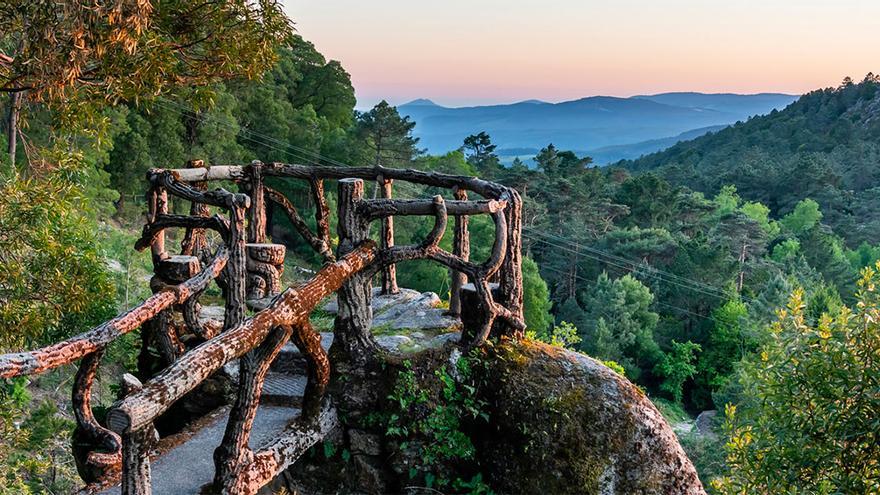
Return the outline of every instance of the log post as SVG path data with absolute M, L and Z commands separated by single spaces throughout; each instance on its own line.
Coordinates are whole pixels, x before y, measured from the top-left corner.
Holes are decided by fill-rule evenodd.
M 334 347 L 341 347 L 347 360 L 353 364 L 364 364 L 371 360 L 378 348 L 370 332 L 372 320 L 371 294 L 371 277 L 363 273 L 355 273 L 343 284 L 337 294 L 338 300 L 338 311 L 334 324 Z M 337 259 L 354 250 L 357 246 L 368 238 L 368 223 L 357 211 L 357 203 L 363 199 L 364 191 L 364 182 L 360 179 L 347 178 L 338 181 L 338 230 L 339 242 Z
M 464 215 L 455 216 L 453 244 L 453 254 L 466 261 L 469 261 L 470 249 L 470 243 L 468 225 L 468 216 Z M 463 285 L 467 283 L 467 276 L 463 272 L 452 269 L 450 271 L 451 282 L 450 287 L 449 314 L 456 317 L 461 316 L 461 289 Z M 466 201 L 468 197 L 467 191 L 457 187 L 453 188 L 455 200 Z
M 154 436 L 154 429 L 151 423 L 138 430 L 122 432 L 122 470 L 121 495 L 151 495 L 151 473 L 149 453 Z M 125 374 L 122 380 L 121 395 L 126 396 L 141 389 L 143 384 L 130 374 Z
M 249 243 L 264 243 L 266 239 L 266 214 L 263 179 L 263 172 L 264 166 L 262 162 L 255 160 L 249 166 L 249 192 L 251 203 L 249 210 L 248 239 Z
M 161 187 L 154 187 L 148 193 L 148 223 L 154 222 L 159 216 L 168 214 L 168 197 L 166 189 Z M 154 266 L 154 271 L 160 261 L 168 257 L 165 247 L 165 235 L 164 230 L 155 235 L 151 244 L 151 249 L 152 259 Z
M 250 202 L 248 196 L 241 194 L 235 194 L 230 197 L 227 203 L 230 216 L 230 240 L 229 244 L 230 254 L 226 269 L 226 299 L 223 331 L 236 327 L 244 320 L 246 307 L 247 258 L 246 247 L 245 214 Z
M 396 264 L 390 264 L 382 270 L 381 277 L 381 293 L 384 295 L 400 293 L 396 278 Z M 382 217 L 380 248 L 387 249 L 394 246 L 394 220 L 393 216 Z M 392 195 L 392 179 L 386 179 L 380 175 L 377 179 L 377 188 L 381 190 L 381 197 L 385 199 L 391 199 Z
M 204 263 L 210 256 L 204 228 L 191 227 L 187 227 L 181 245 L 182 249 L 181 254 L 194 256 Z M 190 216 L 207 218 L 210 214 L 208 205 L 195 201 L 191 201 Z M 187 163 L 187 168 L 206 168 L 203 160 L 192 160 Z M 206 181 L 192 182 L 191 186 L 198 191 L 206 191 L 208 186 Z
M 509 310 L 522 321 L 524 315 L 523 310 L 523 286 L 522 263 L 522 200 L 518 192 L 511 188 L 509 192 L 510 196 L 505 213 L 507 225 L 507 238 L 506 251 L 500 271 L 499 281 L 499 298 L 498 302 Z M 501 333 L 515 337 L 522 337 L 524 332 L 502 323 Z
M 239 472 L 249 466 L 253 459 L 253 452 L 249 446 L 250 435 L 256 415 L 264 380 L 271 364 L 293 331 L 289 325 L 274 328 L 257 348 L 242 356 L 239 361 L 240 372 L 239 385 L 235 401 L 231 410 L 222 442 L 214 452 L 215 471 L 214 486 L 220 493 L 239 493 L 230 489 L 239 488 Z M 260 486 L 251 486 L 243 493 L 255 493 Z

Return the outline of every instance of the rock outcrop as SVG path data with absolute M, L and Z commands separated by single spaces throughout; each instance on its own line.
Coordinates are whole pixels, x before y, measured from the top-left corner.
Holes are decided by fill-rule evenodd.
M 476 439 L 479 461 L 494 488 L 503 493 L 699 495 L 705 492 L 693 466 L 680 446 L 672 429 L 647 397 L 634 385 L 597 361 L 583 355 L 539 343 L 527 341 L 497 344 L 486 351 L 480 395 L 489 403 L 490 420 Z

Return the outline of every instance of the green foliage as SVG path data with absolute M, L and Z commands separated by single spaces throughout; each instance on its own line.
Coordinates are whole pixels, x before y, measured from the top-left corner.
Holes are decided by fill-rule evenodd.
M 546 331 L 554 320 L 550 313 L 551 303 L 549 296 L 549 290 L 546 283 L 541 277 L 538 266 L 530 257 L 523 257 L 523 300 L 524 314 L 527 328 L 539 334 Z
M 14 62 L 0 65 L 0 80 L 4 87 L 29 90 L 30 98 L 67 104 L 93 100 L 114 103 L 120 99 L 136 99 L 146 94 L 156 94 L 176 85 L 203 85 L 221 78 L 242 77 L 255 78 L 275 61 L 274 47 L 292 34 L 292 25 L 279 3 L 234 0 L 218 4 L 208 4 L 193 10 L 188 2 L 175 1 L 136 3 L 123 10 L 118 6 L 76 1 L 63 4 L 22 1 L 12 2 L 0 12 L 0 39 Z
M 587 354 L 601 358 L 615 361 L 625 368 L 627 375 L 636 381 L 645 370 L 651 371 L 662 356 L 662 352 L 654 338 L 654 330 L 660 317 L 649 309 L 654 298 L 649 289 L 631 275 L 612 280 L 604 271 L 598 278 L 595 286 L 578 295 L 578 305 L 581 310 L 584 327 L 578 326 L 581 331 L 583 341 L 581 347 Z
M 497 146 L 491 142 L 491 137 L 483 131 L 475 135 L 470 135 L 464 139 L 463 148 L 467 153 L 467 160 L 475 169 L 482 178 L 491 178 L 500 172 L 502 166 L 498 157 L 495 153 Z
M 747 202 L 741 206 L 740 211 L 758 224 L 761 228 L 767 234 L 768 238 L 772 239 L 778 236 L 781 230 L 777 222 L 770 220 L 770 208 L 758 202 Z
M 31 404 L 32 400 L 26 388 L 26 380 L 22 378 L 9 381 L 0 381 L 0 445 L 4 445 L 0 452 L 0 495 L 48 493 L 70 493 L 74 488 L 75 474 L 69 454 L 69 438 L 73 425 L 71 421 L 60 416 L 55 405 L 47 401 L 35 407 Z
M 633 171 L 652 171 L 675 183 L 710 195 L 725 185 L 735 185 L 739 195 L 747 201 L 758 201 L 770 208 L 771 214 L 778 217 L 793 210 L 798 202 L 808 197 L 816 201 L 825 215 L 823 221 L 845 237 L 850 248 L 864 241 L 873 242 L 880 236 L 880 221 L 871 213 L 877 210 L 877 188 L 880 184 L 876 166 L 880 153 L 880 120 L 876 119 L 880 92 L 880 77 L 870 74 L 857 84 L 847 81 L 839 86 L 809 92 L 783 110 L 753 118 L 699 138 L 679 143 L 666 150 L 620 164 Z
M 875 413 L 880 406 L 875 384 L 880 382 L 879 370 L 873 363 L 880 349 L 880 327 L 877 319 L 880 303 L 876 285 L 876 271 L 866 268 L 858 285 L 857 302 L 853 309 L 844 307 L 835 313 L 825 313 L 814 323 L 809 322 L 803 290 L 797 290 L 771 327 L 772 337 L 758 355 L 748 360 L 742 378 L 750 399 L 727 409 L 728 461 L 730 473 L 712 483 L 721 493 L 873 493 L 880 490 L 880 469 L 877 464 L 880 432 Z
M 783 263 L 788 260 L 791 260 L 797 257 L 800 253 L 801 244 L 796 238 L 791 238 L 783 241 L 774 247 L 772 253 L 771 258 L 778 263 Z
M 77 205 L 82 201 L 75 189 L 58 180 L 31 180 L 9 179 L 0 185 L 0 258 L 3 268 L 0 272 L 0 330 L 0 349 L 16 349 L 49 343 L 73 335 L 115 315 L 115 291 L 104 260 L 96 246 L 95 227 L 93 222 L 82 214 Z
M 400 450 L 416 449 L 416 464 L 410 468 L 409 477 L 415 482 L 421 482 L 426 488 L 453 489 L 456 493 L 483 494 L 491 492 L 479 473 L 462 478 L 464 472 L 473 470 L 464 468 L 465 463 L 473 462 L 475 451 L 471 439 L 464 430 L 464 421 L 486 422 L 489 418 L 483 409 L 487 406 L 476 395 L 476 389 L 472 372 L 472 358 L 462 357 L 456 362 L 454 372 L 443 366 L 433 372 L 433 376 L 418 378 L 410 361 L 404 362 L 404 368 L 399 373 L 393 390 L 388 399 L 392 405 L 392 410 L 380 421 L 384 423 L 387 436 L 398 440 Z
M 700 345 L 690 342 L 680 343 L 673 340 L 671 351 L 666 353 L 661 362 L 657 364 L 656 373 L 665 378 L 660 386 L 660 389 L 670 394 L 677 404 L 682 401 L 684 382 L 694 376 L 697 372 L 697 368 L 694 364 L 696 357 L 696 353 L 701 351 Z
M 846 250 L 845 255 L 849 261 L 853 269 L 857 270 L 861 270 L 862 268 L 874 265 L 880 258 L 880 246 L 876 245 L 872 245 L 865 241 L 864 241 L 854 250 Z
M 528 331 L 528 337 L 539 340 L 554 346 L 576 351 L 578 345 L 582 340 L 577 328 L 573 324 L 563 321 L 556 325 L 554 325 L 551 330 L 543 332 Z
M 417 148 L 418 138 L 412 137 L 412 131 L 416 124 L 407 117 L 401 117 L 396 109 L 383 100 L 369 111 L 358 115 L 356 127 L 356 134 L 366 146 L 368 163 L 387 166 L 400 166 L 412 161 L 420 152 Z
M 818 203 L 811 199 L 804 199 L 797 204 L 793 211 L 783 217 L 780 222 L 786 229 L 796 234 L 801 234 L 807 232 L 817 225 L 822 218 L 822 214 Z
M 736 187 L 733 185 L 724 185 L 714 199 L 717 206 L 717 211 L 720 216 L 730 214 L 737 210 L 741 201 L 741 199 L 736 192 Z

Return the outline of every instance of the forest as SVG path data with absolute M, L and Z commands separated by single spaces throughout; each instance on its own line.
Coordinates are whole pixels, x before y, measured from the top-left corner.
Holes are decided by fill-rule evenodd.
M 340 62 L 329 60 L 268 9 L 260 13 L 272 37 L 253 26 L 224 26 L 242 31 L 229 42 L 205 47 L 196 66 L 184 69 L 167 61 L 168 53 L 145 50 L 136 36 L 131 41 L 152 64 L 126 85 L 111 76 L 130 69 L 113 57 L 96 55 L 79 69 L 99 60 L 100 95 L 61 74 L 36 72 L 7 60 L 0 64 L 0 78 L 9 96 L 0 105 L 9 152 L 0 156 L 0 349 L 7 352 L 54 342 L 105 320 L 144 296 L 150 256 L 132 250 L 145 212 L 144 175 L 151 167 L 179 167 L 192 158 L 219 165 L 262 162 L 404 167 L 484 177 L 517 188 L 524 199 L 525 308 L 530 337 L 582 352 L 602 361 L 639 386 L 672 422 L 687 420 L 703 411 L 719 410 L 714 435 L 680 437 L 709 490 L 715 493 L 875 493 L 880 487 L 878 424 L 880 373 L 874 360 L 880 349 L 875 286 L 880 254 L 877 192 L 880 187 L 880 77 L 871 76 L 807 94 L 788 107 L 633 161 L 596 168 L 590 159 L 547 143 L 531 168 L 519 160 L 503 167 L 489 135 L 476 128 L 457 151 L 436 157 L 425 154 L 412 134 L 416 124 L 384 101 L 368 111 L 357 111 L 352 80 Z M 71 421 L 58 413 L 51 390 L 70 377 L 69 369 L 32 386 L 23 380 L 0 382 L 0 440 L 11 447 L 0 452 L 0 493 L 59 493 L 70 488 L 72 467 L 63 458 Z M 449 295 L 447 269 L 427 262 L 409 262 L 399 273 L 400 286 Z M 281 214 L 271 216 L 271 238 L 288 246 L 288 264 L 313 269 L 321 264 Z M 0 35 L 0 51 L 46 63 L 63 57 L 47 39 L 21 50 L 13 35 Z M 475 218 L 471 225 L 474 259 L 487 256 L 493 235 L 491 222 Z M 408 217 L 397 224 L 398 244 L 423 237 L 431 225 Z M 124 368 L 134 361 L 134 340 L 117 345 L 106 359 Z M 310 210 L 309 192 L 279 183 L 275 186 Z M 18 15 L 0 11 L 0 32 L 19 33 Z M 92 41 L 124 52 L 99 25 Z M 419 197 L 432 192 L 414 187 L 395 191 L 402 197 Z M 27 81 L 26 89 L 11 91 L 19 81 Z M 238 63 L 217 62 L 205 53 Z M 163 82 L 168 72 L 181 75 Z

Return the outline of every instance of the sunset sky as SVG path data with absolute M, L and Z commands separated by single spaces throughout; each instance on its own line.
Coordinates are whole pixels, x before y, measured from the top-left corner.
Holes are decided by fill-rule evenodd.
M 600 94 L 619 96 L 670 91 L 799 93 L 836 84 L 846 75 L 860 80 L 868 71 L 880 72 L 880 0 L 664 0 L 469 0 L 446 0 L 434 2 L 415 0 L 283 0 L 300 33 L 329 58 L 340 60 L 351 74 L 361 109 L 384 99 L 394 104 L 425 97 L 447 106 L 512 102 L 530 98 L 559 101 Z

